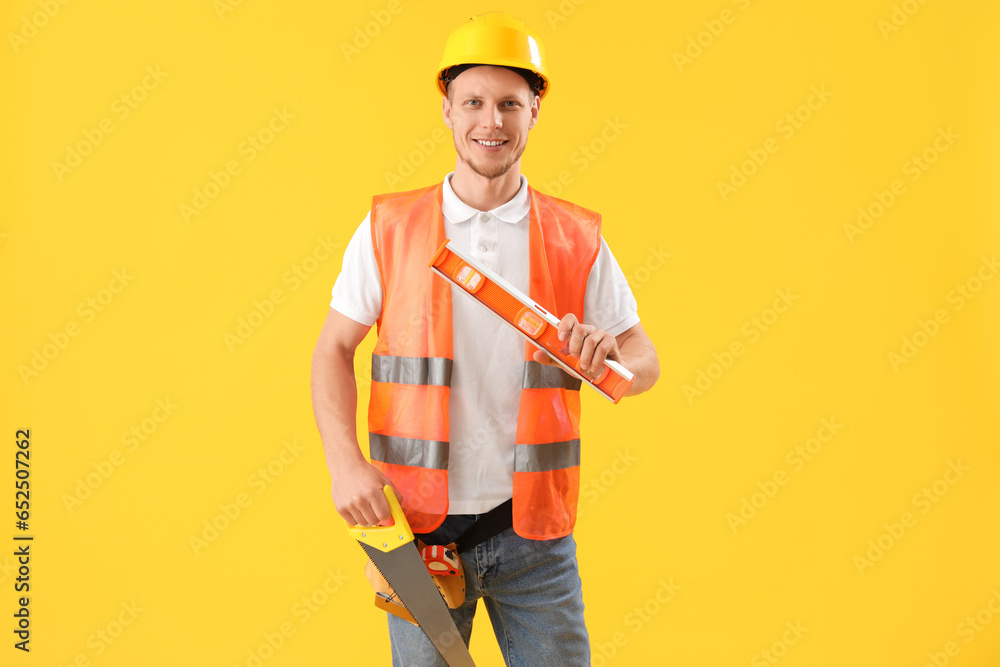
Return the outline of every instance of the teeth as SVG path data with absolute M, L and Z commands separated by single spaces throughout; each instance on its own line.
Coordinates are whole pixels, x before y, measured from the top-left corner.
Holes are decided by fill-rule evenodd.
M 498 146 L 505 142 L 501 141 L 493 141 L 477 140 L 478 143 L 485 146 Z

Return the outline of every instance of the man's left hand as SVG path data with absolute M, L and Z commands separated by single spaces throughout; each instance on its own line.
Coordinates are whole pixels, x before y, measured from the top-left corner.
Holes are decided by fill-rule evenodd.
M 590 325 L 582 324 L 573 313 L 563 317 L 558 326 L 558 339 L 563 342 L 562 352 L 570 354 L 580 359 L 580 369 L 592 378 L 598 377 L 603 370 L 603 363 L 606 357 L 621 363 L 621 356 L 616 338 L 602 330 Z M 549 355 L 541 350 L 535 350 L 533 357 L 536 362 L 552 365 L 556 365 Z

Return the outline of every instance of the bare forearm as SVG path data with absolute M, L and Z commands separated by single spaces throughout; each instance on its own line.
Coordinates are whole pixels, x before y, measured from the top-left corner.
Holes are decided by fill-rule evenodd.
M 650 389 L 658 379 L 660 371 L 658 357 L 654 346 L 646 335 L 633 335 L 619 345 L 619 354 L 621 355 L 622 363 L 635 377 L 632 385 L 625 396 L 632 396 L 640 394 Z
M 331 308 L 328 314 L 313 356 L 311 381 L 314 412 L 331 477 L 331 495 L 339 514 L 350 525 L 371 525 L 390 518 L 391 513 L 383 492 L 384 486 L 389 485 L 400 496 L 389 478 L 364 458 L 357 440 L 357 389 L 354 371 L 354 354 L 370 328 L 353 320 Z
M 357 390 L 353 362 L 353 353 L 348 351 L 322 352 L 318 351 L 313 355 L 312 368 L 312 396 L 315 418 L 322 440 L 328 466 L 332 475 L 346 463 L 355 463 L 363 459 L 356 435 Z

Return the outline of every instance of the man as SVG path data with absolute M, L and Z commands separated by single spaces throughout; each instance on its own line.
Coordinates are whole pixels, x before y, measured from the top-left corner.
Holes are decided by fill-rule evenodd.
M 639 323 L 634 300 L 623 275 L 600 235 L 600 215 L 530 189 L 519 162 L 550 85 L 538 39 L 516 18 L 494 11 L 472 19 L 451 34 L 438 75 L 444 123 L 452 132 L 457 155 L 455 171 L 437 186 L 379 197 L 349 244 L 313 360 L 313 402 L 332 478 L 332 497 L 339 513 L 349 525 L 371 525 L 391 517 L 381 488 L 391 484 L 416 535 L 428 544 L 448 544 L 479 517 L 514 497 L 507 530 L 460 554 L 466 575 L 467 602 L 451 613 L 467 643 L 477 600 L 483 598 L 507 664 L 590 665 L 590 657 L 573 536 L 579 490 L 579 383 L 499 319 L 426 268 L 436 248 L 445 238 L 560 317 L 559 335 L 584 372 L 599 376 L 606 358 L 617 360 L 636 376 L 629 395 L 649 390 L 660 374 L 655 349 Z M 379 334 L 373 357 L 369 426 L 372 464 L 365 459 L 356 439 L 354 352 L 376 321 Z M 389 615 L 394 665 L 445 664 L 417 627 Z

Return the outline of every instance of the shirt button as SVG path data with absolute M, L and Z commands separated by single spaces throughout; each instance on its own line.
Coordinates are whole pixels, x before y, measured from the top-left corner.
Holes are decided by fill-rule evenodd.
M 487 247 L 486 245 L 481 243 L 479 246 L 479 250 L 482 252 L 486 252 L 487 251 Z
M 485 212 L 481 212 L 479 215 L 480 221 L 485 223 L 489 221 L 489 214 Z

